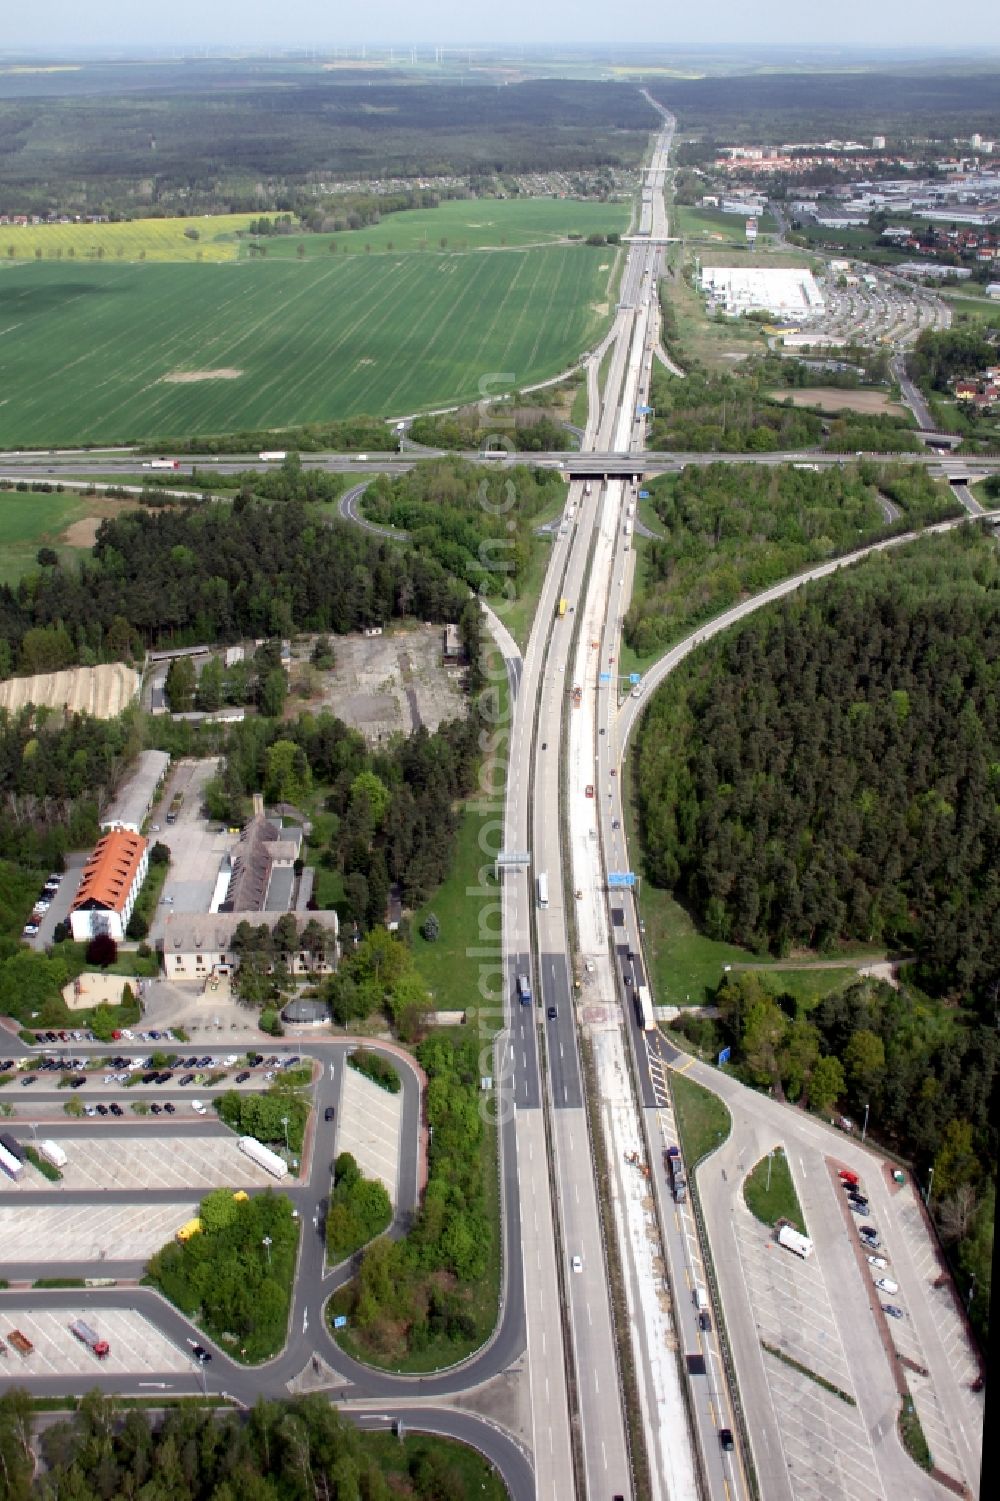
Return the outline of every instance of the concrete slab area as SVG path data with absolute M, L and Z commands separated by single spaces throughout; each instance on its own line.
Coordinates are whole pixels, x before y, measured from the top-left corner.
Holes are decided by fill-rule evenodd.
M 181 1351 L 136 1311 L 110 1308 L 104 1309 L 67 1304 L 66 1310 L 25 1310 L 6 1300 L 0 1313 L 0 1336 L 7 1342 L 10 1330 L 17 1327 L 35 1346 L 34 1352 L 24 1358 L 11 1350 L 5 1363 L 8 1376 L 54 1377 L 78 1374 L 84 1379 L 97 1375 L 118 1374 L 141 1378 L 146 1373 L 178 1372 L 189 1376 L 192 1362 L 187 1351 Z M 68 1329 L 69 1322 L 80 1316 L 110 1345 L 110 1354 L 100 1361 Z
M 137 1135 L 105 1139 L 77 1137 L 64 1143 L 69 1159 L 60 1185 L 43 1184 L 57 1192 L 61 1188 L 80 1191 L 110 1189 L 178 1189 L 199 1195 L 218 1186 L 266 1186 L 276 1181 L 239 1150 L 235 1134 L 205 1136 L 186 1134 L 168 1136 Z M 42 1184 L 39 1174 L 25 1174 L 20 1183 L 6 1182 L 4 1193 L 16 1197 L 20 1188 L 37 1190 Z
M 61 1262 L 144 1261 L 173 1237 L 178 1228 L 197 1213 L 197 1198 L 171 1203 L 100 1204 L 67 1202 L 48 1206 L 0 1207 L 0 1264 Z
M 394 1207 L 398 1201 L 398 1182 L 400 1135 L 402 1116 L 402 1093 L 392 1095 L 349 1066 L 344 1069 L 342 1093 L 336 1144 L 336 1152 L 350 1152 L 364 1176 L 382 1181 L 389 1194 Z

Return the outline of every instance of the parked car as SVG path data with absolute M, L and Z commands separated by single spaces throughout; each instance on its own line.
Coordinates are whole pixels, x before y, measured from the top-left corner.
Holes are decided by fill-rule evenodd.
M 103 1117 L 109 1115 L 108 1107 L 102 1103 L 97 1103 L 96 1108 L 97 1114 Z
M 249 1070 L 244 1070 L 235 1076 L 235 1083 L 243 1083 L 250 1079 L 252 1076 Z
M 887 1268 L 889 1264 L 888 1260 L 884 1256 L 876 1255 L 868 1255 L 867 1260 L 870 1265 L 877 1269 L 883 1270 Z
M 159 1103 L 154 1102 L 150 1106 L 150 1112 L 154 1115 L 160 1115 L 162 1108 Z
M 39 924 L 30 920 L 24 927 L 22 931 L 24 936 L 35 936 L 39 931 Z
M 890 1304 L 882 1304 L 883 1311 L 889 1316 L 895 1319 L 903 1319 L 905 1315 L 904 1311 L 896 1305 Z
M 163 1108 L 162 1106 L 164 1112 L 171 1115 L 175 1113 L 175 1107 L 172 1102 L 164 1102 Z
M 124 1113 L 121 1106 L 114 1102 L 109 1105 L 109 1112 L 116 1117 L 121 1117 Z
M 187 1086 L 192 1083 L 195 1077 L 193 1073 L 187 1073 L 180 1078 L 178 1082 L 181 1087 Z

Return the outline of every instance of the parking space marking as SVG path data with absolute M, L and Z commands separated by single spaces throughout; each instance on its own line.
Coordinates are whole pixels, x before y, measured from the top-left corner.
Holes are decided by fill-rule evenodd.
M 78 1307 L 67 1301 L 65 1308 L 44 1310 L 25 1310 L 6 1302 L 0 1322 L 0 1334 L 7 1341 L 11 1329 L 18 1328 L 36 1346 L 30 1355 L 22 1357 L 12 1351 L 7 1361 L 11 1374 L 18 1369 L 33 1377 L 77 1375 L 92 1376 L 96 1370 L 126 1375 L 154 1373 L 187 1373 L 191 1368 L 190 1358 L 163 1335 L 137 1311 L 116 1308 Z M 69 1322 L 80 1316 L 111 1346 L 109 1355 L 100 1361 L 69 1330 Z
M 363 1174 L 377 1179 L 385 1185 L 394 1206 L 398 1201 L 398 1178 L 402 1116 L 402 1094 L 392 1095 L 350 1067 L 344 1069 L 337 1150 L 351 1152 Z
M 168 1204 L 108 1204 L 66 1202 L 49 1206 L 0 1207 L 0 1264 L 60 1262 L 143 1261 L 172 1238 L 177 1228 L 198 1211 L 196 1199 Z
M 200 1192 L 221 1186 L 262 1186 L 274 1181 L 267 1172 L 238 1150 L 236 1135 L 199 1135 L 188 1133 L 167 1137 L 150 1134 L 130 1138 L 60 1137 L 69 1159 L 63 1170 L 62 1187 L 74 1190 L 173 1188 Z
M 781 1440 L 797 1501 L 826 1501 L 835 1495 L 849 1501 L 886 1501 L 873 1464 L 871 1448 L 860 1411 L 765 1351 L 764 1364 L 776 1409 L 781 1413 Z

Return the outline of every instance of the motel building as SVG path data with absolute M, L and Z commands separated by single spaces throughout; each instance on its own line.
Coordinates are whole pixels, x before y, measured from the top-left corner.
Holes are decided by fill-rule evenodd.
M 100 934 L 109 934 L 117 943 L 123 940 L 137 898 L 148 870 L 149 856 L 149 840 L 133 831 L 119 827 L 108 830 L 98 841 L 85 868 L 69 915 L 73 939 L 79 942 L 88 942 Z

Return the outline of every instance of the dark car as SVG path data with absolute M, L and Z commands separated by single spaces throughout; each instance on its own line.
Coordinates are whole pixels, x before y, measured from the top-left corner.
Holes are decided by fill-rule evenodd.
M 181 1077 L 178 1082 L 181 1087 L 186 1086 L 192 1083 L 194 1079 L 194 1074 L 189 1072 Z
M 251 1067 L 258 1067 L 264 1060 L 263 1054 L 255 1053 L 249 1056 L 248 1061 Z
M 117 1117 L 121 1117 L 124 1113 L 121 1106 L 119 1106 L 116 1102 L 112 1102 L 108 1108 L 111 1115 Z
M 164 1070 L 156 1075 L 156 1080 L 154 1081 L 158 1084 L 163 1084 L 173 1079 L 173 1073 L 169 1070 Z
M 21 1079 L 21 1085 L 24 1087 L 29 1085 L 36 1081 L 38 1075 L 29 1074 Z
M 195 1344 L 191 1347 L 193 1356 L 202 1364 L 209 1362 L 212 1358 L 210 1353 L 204 1347 L 199 1344 Z
M 698 1315 L 698 1322 L 700 1330 L 707 1332 L 711 1330 L 711 1324 L 710 1315 L 707 1309 L 701 1309 Z
M 173 1115 L 175 1112 L 175 1106 L 169 1101 L 162 1106 L 164 1112 Z
M 157 1103 L 152 1103 L 150 1106 L 150 1110 L 153 1115 L 158 1115 L 162 1112 L 162 1107 Z
M 244 1070 L 235 1076 L 235 1082 L 240 1083 L 245 1082 L 252 1077 L 249 1070 Z
M 557 1016 L 557 1007 L 551 1004 L 547 1009 L 547 1018 L 550 1020 L 555 1020 Z
M 882 1307 L 884 1312 L 891 1317 L 895 1319 L 903 1319 L 905 1316 L 904 1311 L 896 1305 L 890 1304 L 883 1304 Z
M 107 1116 L 109 1112 L 107 1106 L 102 1103 L 98 1103 L 95 1108 L 99 1116 Z
M 857 1200 L 853 1199 L 849 1201 L 849 1206 L 852 1211 L 860 1215 L 864 1215 L 868 1213 L 869 1207 L 868 1201 L 864 1200 Z
M 70 1083 L 70 1087 L 76 1089 L 86 1084 L 86 1076 L 82 1074 L 78 1074 L 71 1079 Z
M 735 1448 L 733 1435 L 731 1430 L 727 1428 L 720 1428 L 719 1435 L 720 1445 L 724 1451 L 731 1451 Z
M 142 1084 L 149 1084 L 155 1082 L 157 1079 L 157 1070 L 146 1070 L 141 1076 Z
M 324 1112 L 324 1120 L 327 1122 L 332 1121 L 335 1117 L 335 1108 L 331 1106 L 327 1106 Z

